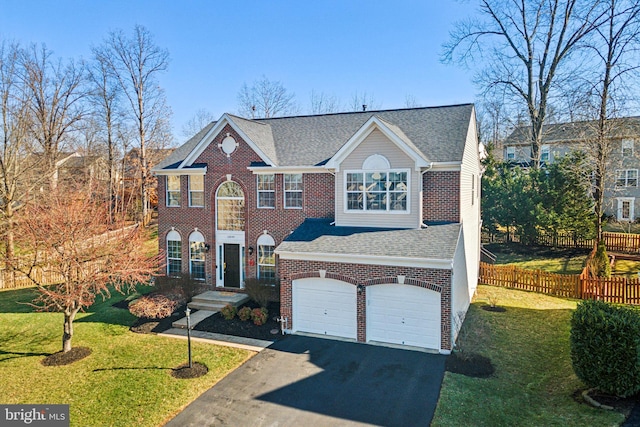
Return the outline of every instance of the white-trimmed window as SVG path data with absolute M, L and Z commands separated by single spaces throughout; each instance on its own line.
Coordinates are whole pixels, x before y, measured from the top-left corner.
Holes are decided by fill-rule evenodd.
M 637 187 L 638 183 L 638 169 L 627 169 L 625 170 L 616 170 L 616 186 L 621 187 Z
M 189 237 L 190 272 L 192 279 L 204 280 L 206 278 L 205 267 L 205 247 L 204 236 L 198 231 L 193 231 Z
M 166 206 L 175 207 L 179 207 L 180 205 L 181 192 L 180 185 L 180 175 L 166 175 Z
M 635 203 L 635 198 L 631 197 L 621 197 L 617 199 L 617 221 L 633 221 L 635 217 L 634 207 Z
M 303 208 L 303 181 L 302 174 L 284 174 L 284 208 Z
M 167 252 L 167 276 L 175 276 L 180 274 L 182 270 L 182 257 L 181 236 L 177 231 L 173 230 L 167 234 L 167 240 L 166 244 Z
M 258 251 L 258 278 L 261 279 L 271 281 L 275 281 L 275 273 L 276 269 L 275 264 L 275 242 L 272 236 L 266 234 L 262 234 L 257 241 Z
M 218 187 L 216 198 L 217 201 L 216 206 L 217 230 L 234 231 L 244 231 L 245 221 L 245 206 L 244 193 L 239 184 L 233 181 L 227 181 Z
M 204 207 L 204 175 L 189 175 L 189 203 L 190 207 Z
M 550 158 L 550 146 L 545 144 L 541 146 L 540 161 L 543 162 L 549 162 Z
M 275 208 L 275 175 L 271 174 L 267 175 L 257 175 L 258 206 L 258 208 Z
M 409 170 L 386 170 L 382 171 L 345 171 L 346 192 L 346 211 L 407 211 L 408 188 Z
M 622 148 L 622 156 L 624 157 L 628 157 L 633 156 L 634 150 L 634 141 L 631 139 L 626 139 L 621 141 Z
M 515 146 L 507 146 L 506 149 L 506 160 L 515 160 Z

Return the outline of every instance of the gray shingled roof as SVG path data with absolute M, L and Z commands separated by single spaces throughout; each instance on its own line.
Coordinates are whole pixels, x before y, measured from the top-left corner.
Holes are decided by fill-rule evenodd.
M 386 257 L 394 257 L 449 260 L 453 259 L 461 227 L 461 224 L 450 224 L 433 226 L 423 229 L 377 230 L 363 227 L 346 227 L 330 226 L 331 219 L 308 219 L 275 249 L 279 253 L 284 252 L 328 254 L 360 255 Z
M 385 122 L 409 145 L 418 149 L 427 160 L 438 162 L 461 161 L 473 111 L 473 104 L 464 105 L 345 113 L 250 120 L 230 115 L 230 119 L 278 166 L 311 166 L 323 164 L 335 154 L 371 117 L 375 116 Z M 195 147 L 215 123 L 212 123 L 188 141 L 154 169 L 160 169 L 177 166 Z
M 597 121 L 577 121 L 557 124 L 551 124 L 543 126 L 543 143 L 574 142 L 586 141 L 595 137 L 597 128 Z M 640 134 L 640 117 L 635 116 L 625 118 L 611 119 L 607 122 L 610 128 L 609 134 L 611 138 L 620 138 L 633 137 L 637 138 Z M 522 126 L 515 129 L 505 140 L 504 145 L 527 145 L 531 143 L 531 126 Z

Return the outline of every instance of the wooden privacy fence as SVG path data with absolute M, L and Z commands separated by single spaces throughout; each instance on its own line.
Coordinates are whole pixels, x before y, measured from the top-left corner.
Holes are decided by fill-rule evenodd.
M 537 245 L 561 248 L 575 248 L 590 249 L 594 247 L 595 239 L 587 239 L 574 236 L 570 234 L 540 234 L 536 236 L 534 243 Z M 640 234 L 604 232 L 603 239 L 608 251 L 640 254 Z M 513 242 L 518 243 L 520 240 L 517 235 L 496 234 L 482 233 L 482 239 L 483 243 L 500 243 Z
M 550 273 L 539 270 L 528 270 L 509 265 L 493 265 L 480 262 L 479 282 L 484 284 L 536 292 L 567 298 L 590 299 L 595 299 L 613 303 L 640 305 L 640 279 L 636 278 L 614 277 L 608 279 L 600 278 L 590 278 L 585 272 L 581 274 L 569 275 Z
M 0 289 L 14 289 L 34 286 L 34 283 L 23 273 L 13 270 L 2 269 L 0 272 Z M 39 282 L 45 285 L 51 285 L 61 283 L 64 281 L 63 276 L 57 272 L 38 267 L 34 268 L 33 275 Z

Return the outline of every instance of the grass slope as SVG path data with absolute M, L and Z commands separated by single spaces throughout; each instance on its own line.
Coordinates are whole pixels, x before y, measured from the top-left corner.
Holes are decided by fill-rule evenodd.
M 33 289 L 0 292 L 0 376 L 3 380 L 1 401 L 6 404 L 70 404 L 71 426 L 157 426 L 166 421 L 232 370 L 254 355 L 248 351 L 198 343 L 193 343 L 194 360 L 204 363 L 210 368 L 208 374 L 197 379 L 181 380 L 170 376 L 171 369 L 187 361 L 187 346 L 185 341 L 149 335 L 134 334 L 128 330 L 135 318 L 126 311 L 111 307 L 112 303 L 126 297 L 118 294 L 103 303 L 101 299 L 85 313 L 81 313 L 76 321 L 73 345 L 89 347 L 94 351 L 89 357 L 67 366 L 45 367 L 40 362 L 44 356 L 60 350 L 63 319 L 60 313 L 37 313 L 25 303 L 33 298 Z
M 579 402 L 573 396 L 576 391 L 585 388 L 572 371 L 569 347 L 570 317 L 577 304 L 573 301 L 550 297 L 544 295 L 479 285 L 477 296 L 469 311 L 459 339 L 464 351 L 474 351 L 490 358 L 496 370 L 494 376 L 485 379 L 471 378 L 446 372 L 440 397 L 432 426 L 583 426 L 587 425 L 610 426 L 617 425 L 624 420 L 623 414 L 596 409 Z M 498 305 L 508 309 L 503 314 L 481 310 L 490 296 L 496 297 Z

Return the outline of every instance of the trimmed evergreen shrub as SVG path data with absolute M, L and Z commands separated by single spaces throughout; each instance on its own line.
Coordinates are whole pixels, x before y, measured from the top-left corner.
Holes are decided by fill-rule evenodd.
M 248 321 L 251 317 L 251 308 L 244 306 L 238 310 L 238 318 L 243 321 Z
M 625 306 L 618 306 L 599 301 L 584 301 L 579 304 L 571 319 L 571 331 L 570 340 L 572 365 L 576 374 L 588 387 L 596 388 L 605 393 L 622 397 L 631 396 L 640 391 L 640 313 L 637 309 Z
M 600 242 L 592 260 L 592 269 L 596 276 L 604 278 L 609 278 L 611 275 L 611 267 L 605 244 L 602 242 Z
M 220 311 L 220 312 L 224 319 L 229 320 L 231 320 L 236 316 L 237 312 L 237 308 L 231 304 L 227 304 L 227 305 L 223 307 Z

